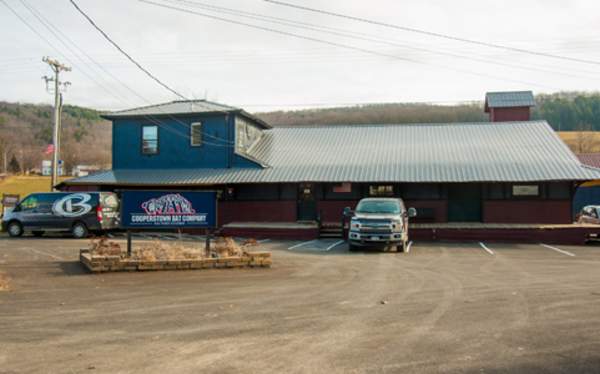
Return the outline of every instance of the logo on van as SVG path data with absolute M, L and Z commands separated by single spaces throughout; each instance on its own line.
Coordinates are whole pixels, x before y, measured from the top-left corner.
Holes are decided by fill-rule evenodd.
M 55 214 L 60 216 L 69 217 L 74 217 L 81 216 L 86 214 L 92 210 L 92 206 L 88 203 L 92 197 L 90 194 L 82 193 L 73 193 L 65 196 L 54 203 L 52 209 Z
M 175 214 L 184 215 L 189 215 L 197 213 L 192 207 L 192 203 L 180 194 L 168 194 L 160 197 L 151 199 L 146 201 L 141 204 L 141 207 L 147 215 L 171 215 Z

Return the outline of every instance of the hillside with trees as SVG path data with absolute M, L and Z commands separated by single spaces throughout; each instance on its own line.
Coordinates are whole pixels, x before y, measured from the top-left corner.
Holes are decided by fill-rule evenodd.
M 51 159 L 51 155 L 45 154 L 47 146 L 52 143 L 53 121 L 53 110 L 51 106 L 43 105 L 0 102 L 0 171 L 16 174 L 24 173 L 41 168 L 42 159 Z M 96 111 L 66 104 L 63 108 L 61 142 L 61 157 L 65 163 L 65 172 L 69 172 L 73 166 L 80 164 L 97 165 L 103 167 L 110 167 L 110 150 L 111 144 L 110 122 L 101 119 Z
M 269 123 L 276 126 L 323 124 L 356 124 L 369 123 L 374 124 L 397 123 L 443 123 L 481 121 L 487 121 L 488 116 L 483 111 L 483 101 L 456 105 L 440 105 L 417 103 L 397 103 L 364 105 L 349 107 L 329 108 L 289 111 L 279 111 L 256 114 Z M 561 92 L 556 94 L 536 94 L 537 106 L 533 109 L 532 119 L 546 119 L 556 131 L 600 131 L 600 93 Z
M 256 113 L 256 115 L 275 126 L 330 124 L 357 124 L 370 123 L 375 124 L 398 123 L 441 123 L 487 121 L 482 101 L 457 105 L 447 105 L 416 103 L 398 103 L 359 105 L 359 106 Z M 50 159 L 50 155 L 45 155 L 44 150 L 52 141 L 53 111 L 49 105 L 24 104 L 0 102 L 0 170 L 16 174 L 40 169 L 42 159 Z M 581 134 L 572 136 L 562 135 L 575 152 L 590 152 L 600 150 L 600 140 L 590 135 L 590 131 L 600 131 L 600 93 L 563 92 L 555 94 L 536 94 L 537 105 L 533 111 L 533 119 L 546 119 L 556 131 L 569 132 L 575 131 Z M 110 167 L 111 133 L 110 122 L 100 119 L 98 111 L 75 106 L 65 105 L 63 109 L 63 122 L 61 158 L 65 161 L 66 170 L 70 171 L 73 166 L 81 164 L 97 165 L 103 167 Z

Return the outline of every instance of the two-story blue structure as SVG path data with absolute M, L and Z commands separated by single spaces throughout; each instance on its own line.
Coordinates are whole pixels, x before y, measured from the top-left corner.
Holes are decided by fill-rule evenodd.
M 335 223 L 340 221 L 343 207 L 355 205 L 359 199 L 369 196 L 399 196 L 418 210 L 418 221 L 441 224 L 448 222 L 478 222 L 482 224 L 563 224 L 572 222 L 572 197 L 578 185 L 587 180 L 600 179 L 600 171 L 582 164 L 545 121 L 529 121 L 529 109 L 534 103 L 532 92 L 488 93 L 485 106 L 494 110 L 492 122 L 468 123 L 382 125 L 322 125 L 273 128 L 262 120 L 240 109 L 203 100 L 179 101 L 109 113 L 102 116 L 112 121 L 113 147 L 113 169 L 62 183 L 60 188 L 72 190 L 175 189 L 210 189 L 219 191 L 218 220 L 220 225 L 270 229 L 296 227 L 297 222 Z

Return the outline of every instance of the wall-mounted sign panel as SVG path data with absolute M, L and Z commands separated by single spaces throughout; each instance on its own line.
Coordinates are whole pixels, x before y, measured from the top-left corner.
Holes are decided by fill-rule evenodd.
M 215 228 L 217 221 L 217 197 L 215 191 L 123 191 L 121 198 L 121 223 L 124 228 L 153 228 L 158 229 L 181 228 Z

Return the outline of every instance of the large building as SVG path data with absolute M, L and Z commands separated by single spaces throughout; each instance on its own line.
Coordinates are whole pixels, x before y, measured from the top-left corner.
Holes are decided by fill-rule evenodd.
M 600 178 L 600 170 L 582 164 L 544 120 L 530 120 L 530 109 L 535 103 L 531 92 L 487 93 L 485 109 L 490 115 L 490 122 L 470 123 L 329 125 L 291 127 L 273 127 L 243 110 L 203 100 L 175 102 L 110 113 L 102 116 L 112 121 L 113 147 L 113 169 L 63 182 L 60 188 L 73 190 L 172 189 L 215 189 L 219 191 L 218 220 L 220 225 L 235 223 L 288 223 L 315 221 L 322 223 L 339 222 L 344 206 L 354 206 L 360 198 L 370 196 L 399 196 L 418 211 L 416 222 L 444 223 L 463 222 L 524 224 L 564 224 L 572 222 L 572 198 L 579 183 Z

